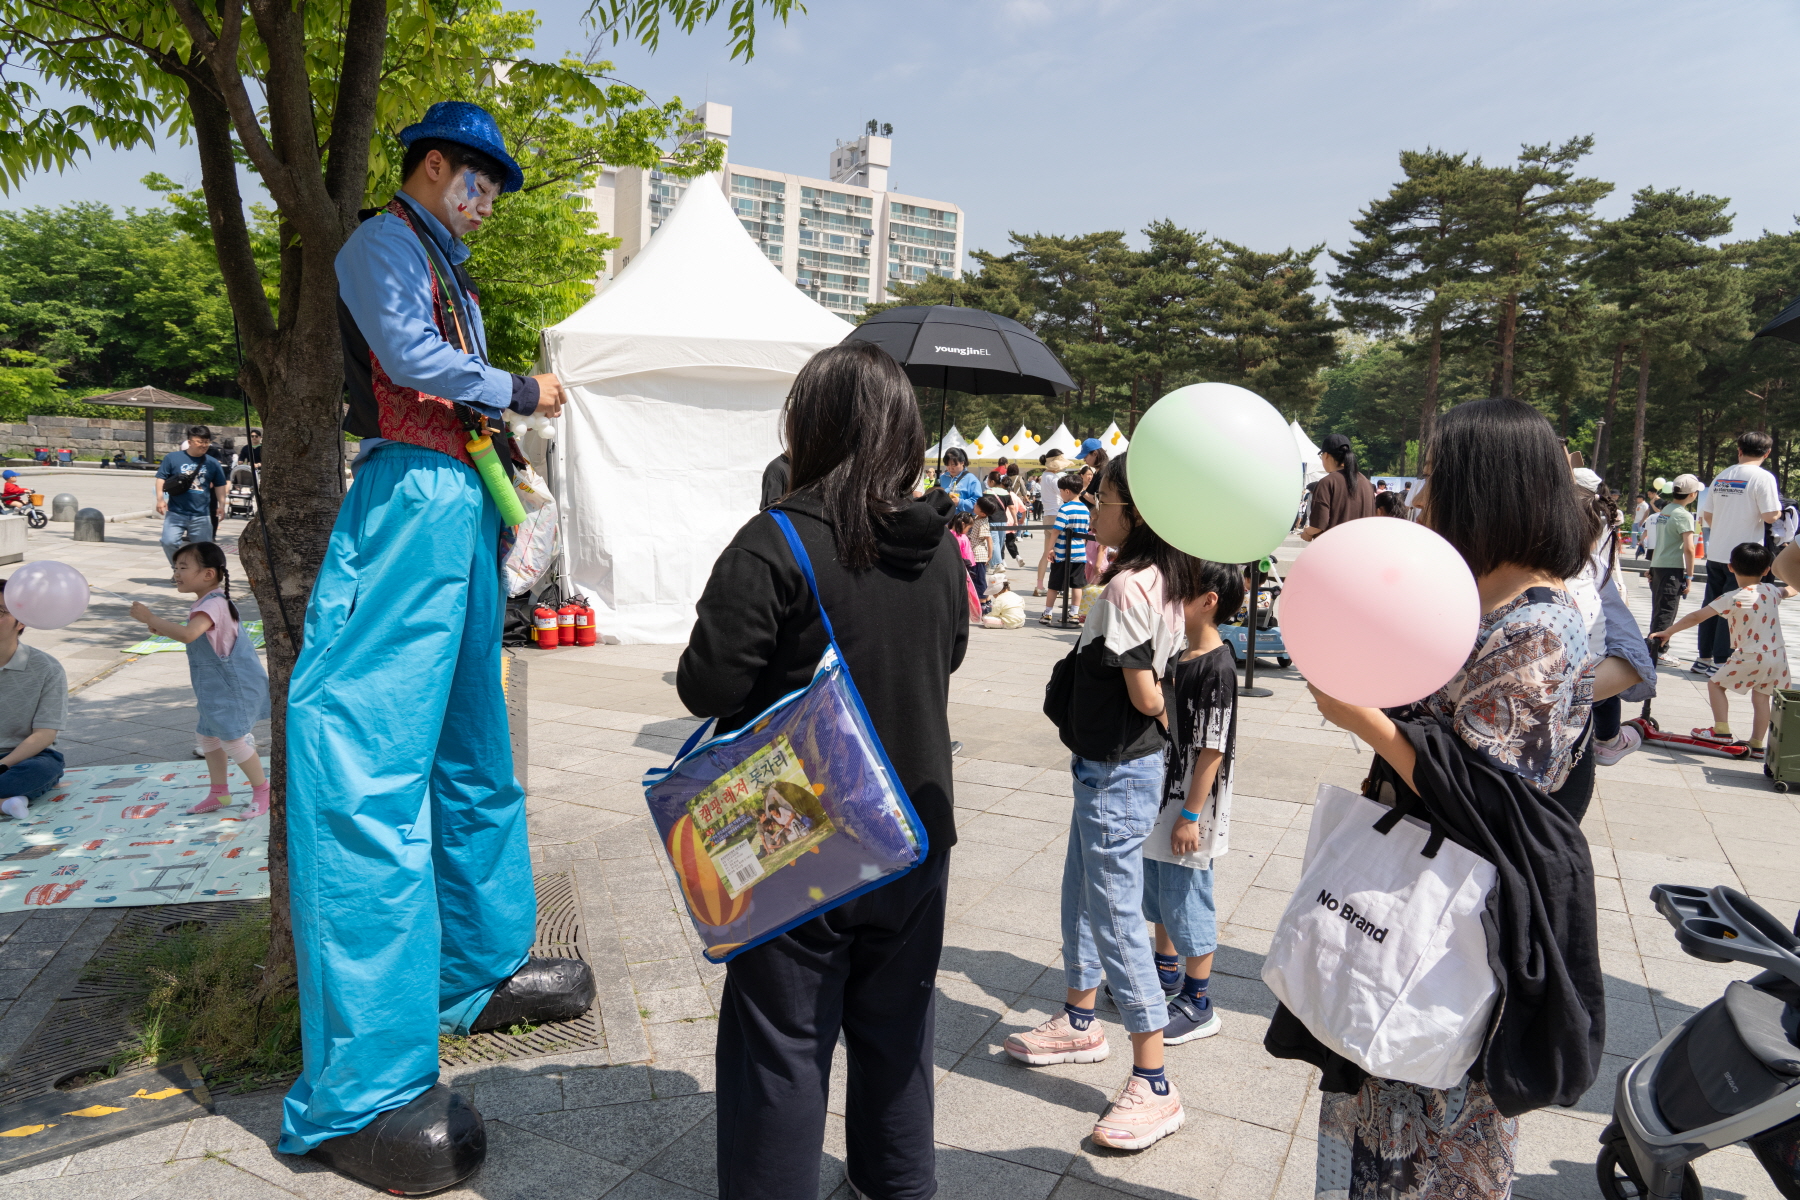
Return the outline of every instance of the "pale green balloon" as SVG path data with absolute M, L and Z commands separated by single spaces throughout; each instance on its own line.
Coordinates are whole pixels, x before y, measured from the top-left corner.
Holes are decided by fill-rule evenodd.
M 1233 564 L 1258 560 L 1276 548 L 1291 530 L 1304 486 L 1305 467 L 1287 422 L 1275 408 L 1248 389 L 1221 383 L 1204 383 L 1180 388 L 1157 401 L 1139 421 L 1126 458 L 1133 503 L 1151 527 L 1168 542 L 1191 555 Z

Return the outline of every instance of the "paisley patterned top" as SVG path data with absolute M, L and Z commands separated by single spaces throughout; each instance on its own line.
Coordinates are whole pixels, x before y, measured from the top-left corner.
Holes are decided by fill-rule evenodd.
M 1548 793 L 1557 790 L 1567 779 L 1592 708 L 1593 664 L 1588 633 L 1578 605 L 1568 591 L 1534 586 L 1481 619 L 1475 646 L 1463 668 L 1448 684 L 1416 706 L 1453 730 L 1466 744 Z

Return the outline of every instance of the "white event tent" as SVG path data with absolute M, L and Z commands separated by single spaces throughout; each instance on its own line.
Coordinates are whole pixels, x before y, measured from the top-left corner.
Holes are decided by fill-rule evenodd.
M 1081 444 L 1080 439 L 1075 438 L 1065 423 L 1059 425 L 1054 433 L 1042 443 L 1043 452 L 1057 451 L 1071 458 L 1075 456 Z
M 611 285 L 571 316 L 544 332 L 543 360 L 569 391 L 555 446 L 559 465 L 554 480 L 563 515 L 567 577 L 595 608 L 600 633 L 625 643 L 674 643 L 689 637 L 699 596 L 723 547 L 759 509 L 761 472 L 781 450 L 779 412 L 796 373 L 815 353 L 841 341 L 851 327 L 785 281 L 744 230 L 717 186 L 691 186 L 655 235 Z
M 1314 445 L 1297 421 L 1290 421 L 1290 427 L 1301 462 L 1304 473 L 1304 482 L 1309 485 L 1323 478 L 1325 473 L 1318 457 L 1319 453 L 1318 447 Z
M 1100 437 L 1102 445 L 1109 455 L 1116 455 L 1124 452 L 1128 449 L 1129 442 L 1119 425 L 1115 421 L 1110 424 Z
M 969 450 L 969 444 L 962 436 L 957 428 L 953 425 L 940 444 L 933 445 L 927 449 L 926 456 L 927 460 L 934 459 L 944 451 L 955 448 Z
M 1032 438 L 1027 427 L 1022 425 L 1015 435 L 1005 443 L 1008 456 L 1017 459 L 1035 459 L 1045 453 L 1042 445 Z
M 993 431 L 991 426 L 984 426 L 980 434 L 970 443 L 971 457 L 979 459 L 996 458 L 1003 452 L 1004 446 L 999 436 Z

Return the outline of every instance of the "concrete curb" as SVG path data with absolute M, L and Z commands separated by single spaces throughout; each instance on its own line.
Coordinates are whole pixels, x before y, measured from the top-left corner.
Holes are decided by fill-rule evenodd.
M 114 522 L 147 517 L 155 515 L 153 509 L 145 509 L 141 510 L 135 510 L 113 515 L 109 515 L 105 518 L 109 523 Z

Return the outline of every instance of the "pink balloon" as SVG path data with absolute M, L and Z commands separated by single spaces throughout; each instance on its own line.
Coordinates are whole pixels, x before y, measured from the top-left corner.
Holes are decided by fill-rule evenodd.
M 1475 580 L 1461 556 L 1447 541 L 1424 526 L 1394 518 L 1370 517 L 1340 524 L 1311 542 L 1288 572 L 1280 599 L 1280 628 L 1289 656 L 1311 685 L 1342 702 L 1362 706 L 1389 708 L 1423 699 L 1453 678 L 1471 654 L 1479 626 L 1480 603 Z
M 89 587 L 79 571 L 69 565 L 53 561 L 38 561 L 26 565 L 12 572 L 6 582 L 4 600 L 9 612 L 29 628 L 54 629 L 66 626 L 83 616 L 89 602 Z

